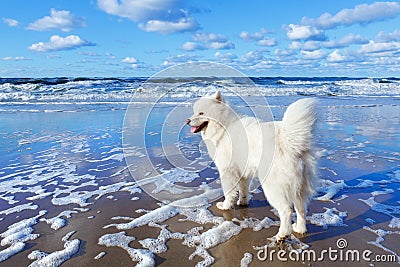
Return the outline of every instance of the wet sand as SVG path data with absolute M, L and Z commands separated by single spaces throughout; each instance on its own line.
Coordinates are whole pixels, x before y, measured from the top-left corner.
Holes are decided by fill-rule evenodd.
M 151 212 L 160 208 L 160 202 L 144 192 L 123 191 L 124 186 L 135 184 L 134 180 L 113 149 L 119 146 L 120 130 L 112 125 L 103 129 L 92 121 L 94 129 L 85 130 L 79 129 L 52 141 L 45 142 L 36 146 L 34 141 L 30 144 L 31 150 L 21 145 L 23 157 L 7 156 L 26 166 L 17 170 L 22 173 L 36 167 L 30 166 L 32 162 L 40 163 L 37 157 L 57 152 L 63 152 L 48 161 L 49 166 L 61 164 L 67 169 L 70 164 L 78 166 L 62 179 L 76 175 L 84 177 L 76 183 L 70 182 L 47 185 L 46 189 L 54 194 L 32 202 L 39 207 L 33 210 L 25 210 L 1 216 L 0 233 L 4 232 L 14 223 L 37 215 L 41 209 L 49 212 L 41 218 L 51 218 L 63 211 L 87 207 L 89 211 L 78 211 L 66 219 L 67 225 L 57 230 L 51 229 L 48 223 L 41 221 L 32 226 L 38 238 L 26 242 L 23 251 L 0 263 L 0 266 L 27 266 L 33 261 L 27 258 L 34 249 L 51 253 L 64 249 L 63 236 L 72 231 L 76 231 L 69 239 L 80 239 L 79 250 L 61 266 L 135 266 L 138 262 L 131 259 L 126 251 L 119 247 L 108 247 L 97 244 L 102 236 L 123 231 L 136 239 L 129 243 L 130 248 L 145 249 L 139 241 L 149 238 L 158 239 L 162 225 L 171 233 L 186 233 L 196 227 L 204 227 L 198 232 L 203 234 L 219 224 L 210 222 L 181 221 L 187 217 L 179 213 L 156 221 L 157 226 L 147 224 L 123 230 L 104 226 L 129 222 L 146 214 L 137 212 L 140 208 Z M 330 248 L 338 250 L 337 239 L 344 238 L 348 244 L 343 250 L 372 251 L 371 258 L 377 255 L 395 255 L 395 261 L 400 262 L 399 225 L 389 226 L 393 218 L 399 218 L 400 180 L 399 134 L 397 130 L 400 123 L 398 106 L 379 106 L 375 107 L 330 108 L 317 132 L 317 146 L 320 153 L 320 177 L 337 185 L 343 179 L 345 186 L 338 189 L 327 201 L 315 200 L 310 203 L 308 216 L 321 214 L 330 209 L 333 213 L 319 226 L 308 217 L 307 225 L 309 233 L 303 237 L 292 238 L 286 243 L 268 249 L 291 251 L 288 244 L 292 241 L 295 247 L 306 244 L 306 250 L 313 250 L 319 253 Z M 251 266 L 301 266 L 378 266 L 396 266 L 398 263 L 332 260 L 325 256 L 324 261 L 281 261 L 274 255 L 273 261 L 257 259 L 257 254 L 264 245 L 272 243 L 267 239 L 277 233 L 278 226 L 268 225 L 260 230 L 250 227 L 243 227 L 238 234 L 206 250 L 214 260 L 213 266 L 239 266 L 246 252 L 252 254 Z M 254 194 L 249 207 L 236 207 L 231 211 L 219 211 L 214 202 L 203 210 L 208 210 L 217 218 L 239 225 L 249 218 L 258 222 L 269 216 L 273 224 L 279 221 L 261 192 Z M 167 251 L 153 254 L 156 266 L 194 266 L 204 259 L 198 256 L 189 259 L 196 247 L 183 244 L 185 237 L 166 240 Z M 57 200 L 73 192 L 94 192 L 103 186 L 116 184 L 122 182 L 126 185 L 110 190 L 97 200 L 98 192 L 86 200 L 87 206 L 75 204 L 56 205 L 52 202 L 56 188 L 70 186 L 72 190 L 57 196 Z M 15 199 L 25 203 L 35 192 L 16 192 Z M 384 210 L 369 206 L 365 201 L 371 198 L 378 203 L 386 205 Z M 330 225 L 329 220 L 341 213 L 342 225 Z M 168 169 L 169 163 L 160 158 L 152 158 L 155 164 Z M 85 146 L 81 147 L 82 140 L 96 140 L 100 140 L 88 146 L 92 151 L 85 151 Z M 106 124 L 120 116 L 114 113 L 102 123 Z M 371 243 L 377 240 L 379 233 L 382 237 L 381 247 Z M 13 207 L 2 199 L 2 210 Z M 280 107 L 273 111 L 278 117 L 285 109 Z M 133 219 L 112 220 L 114 216 L 125 216 Z M 95 185 L 78 187 L 85 182 L 97 183 Z M 102 258 L 94 259 L 101 251 L 106 253 Z M 141 157 L 137 157 L 137 169 L 140 169 Z M 48 169 L 41 174 L 46 175 L 56 170 Z M 75 141 L 80 135 L 86 135 L 79 142 Z M 79 154 L 70 152 L 78 146 Z M 82 176 L 86 174 L 94 174 L 96 178 Z M 323 196 L 326 192 L 321 190 L 317 196 Z M 48 182 L 60 181 L 52 177 Z M 368 180 L 368 184 L 360 186 L 362 182 Z M 30 189 L 31 184 L 20 187 Z M 198 181 L 188 185 L 200 185 Z M 0 245 L 0 251 L 8 247 Z M 150 184 L 151 190 L 158 187 Z
M 68 221 L 68 225 L 56 231 L 52 230 L 45 222 L 38 223 L 35 227 L 35 231 L 41 234 L 40 238 L 27 243 L 26 249 L 8 260 L 0 264 L 2 266 L 28 266 L 31 262 L 26 256 L 34 249 L 39 249 L 43 251 L 54 251 L 63 249 L 62 237 L 70 231 L 76 231 L 72 237 L 83 241 L 78 252 L 69 260 L 62 264 L 62 266 L 132 266 L 136 265 L 122 248 L 114 247 L 106 247 L 98 245 L 98 239 L 103 235 L 116 232 L 114 228 L 104 229 L 105 226 L 119 221 L 110 219 L 115 216 L 123 216 L 136 217 L 141 216 L 134 211 L 141 208 L 148 209 L 154 209 L 158 208 L 157 201 L 142 194 L 140 201 L 131 202 L 131 194 L 121 192 L 113 193 L 114 199 L 101 198 L 86 212 L 75 214 Z M 325 228 L 307 223 L 309 233 L 304 237 L 298 236 L 301 241 L 309 245 L 308 249 L 312 249 L 320 253 L 324 249 L 332 248 L 337 249 L 336 241 L 340 238 L 345 238 L 348 243 L 347 249 L 370 250 L 377 255 L 390 254 L 366 242 L 375 240 L 377 236 L 362 229 L 363 225 L 368 225 L 364 219 L 371 218 L 377 222 L 370 226 L 376 229 L 394 230 L 387 227 L 390 217 L 373 211 L 366 205 L 358 204 L 358 198 L 365 198 L 369 196 L 368 190 L 352 190 L 357 192 L 342 192 L 350 196 L 338 202 L 327 202 L 313 201 L 310 206 L 309 214 L 317 212 L 324 212 L 324 207 L 332 207 L 349 212 L 344 221 L 347 226 L 342 227 L 329 226 L 326 230 Z M 253 260 L 249 266 L 285 266 L 289 263 L 278 260 L 275 256 L 272 262 L 268 259 L 264 261 L 257 259 L 257 250 L 253 246 L 262 246 L 270 242 L 267 238 L 276 234 L 278 227 L 272 226 L 259 232 L 244 228 L 239 235 L 233 237 L 228 241 L 210 249 L 209 253 L 216 259 L 212 266 L 240 266 L 240 262 L 246 252 L 253 253 Z M 267 216 L 274 220 L 279 219 L 271 210 L 262 193 L 257 193 L 250 203 L 249 207 L 236 207 L 231 211 L 219 211 L 214 205 L 209 208 L 214 215 L 222 217 L 226 220 L 250 218 L 257 218 L 261 220 Z M 193 266 L 202 259 L 196 256 L 192 261 L 188 259 L 195 249 L 182 245 L 182 240 L 170 240 L 166 243 L 168 248 L 167 252 L 156 255 L 155 259 L 157 266 Z M 137 237 L 130 243 L 130 247 L 139 248 L 143 247 L 136 241 L 148 238 L 157 238 L 160 229 L 146 225 L 126 231 L 127 235 Z M 343 266 L 365 266 L 370 264 L 362 261 L 357 262 L 332 261 L 328 259 L 314 262 L 303 261 L 297 262 L 290 261 L 290 266 L 318 266 L 322 263 L 327 266 L 337 266 L 338 262 Z M 177 220 L 184 217 L 179 215 L 163 222 L 171 232 L 186 232 L 200 224 L 192 222 L 181 222 Z M 398 243 L 398 234 L 385 239 L 384 245 L 399 254 Z M 35 212 L 21 212 L 20 218 L 32 216 Z M 378 199 L 383 202 L 394 197 L 383 195 Z M 96 255 L 103 251 L 107 254 L 100 259 L 94 259 Z M 376 266 L 393 266 L 393 263 L 376 263 Z M 210 229 L 214 224 L 204 224 L 204 231 Z M 269 249 L 285 249 L 285 247 L 277 246 Z M 50 218 L 53 213 L 48 213 Z M 45 207 L 45 203 L 40 203 Z M 339 193 L 336 197 L 340 197 Z

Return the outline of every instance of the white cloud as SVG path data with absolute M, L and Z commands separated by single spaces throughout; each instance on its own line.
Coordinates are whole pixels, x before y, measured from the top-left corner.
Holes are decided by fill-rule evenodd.
M 162 66 L 170 66 L 183 63 L 190 63 L 196 61 L 198 61 L 198 57 L 196 55 L 180 54 L 178 55 L 170 56 L 166 58 L 162 64 Z
M 368 42 L 368 39 L 363 37 L 360 35 L 359 34 L 355 35 L 351 33 L 345 36 L 341 39 L 340 39 L 338 43 L 342 45 L 360 44 L 364 44 Z
M 16 57 L 3 57 L 2 60 L 5 61 L 16 61 L 31 60 L 28 58 L 26 58 L 22 56 L 18 56 Z
M 120 62 L 133 64 L 138 63 L 138 60 L 136 58 L 132 57 L 126 57 Z
M 277 45 L 277 42 L 275 38 L 264 38 L 266 39 L 262 39 L 257 42 L 257 45 L 262 46 L 272 47 Z
M 338 41 L 314 41 L 310 40 L 302 42 L 298 41 L 294 41 L 289 45 L 289 49 L 296 50 L 314 51 L 322 48 L 333 49 L 347 47 L 351 45 L 356 45 L 365 44 L 369 42 L 369 40 L 357 34 L 357 35 L 350 33 L 342 38 Z
M 50 12 L 50 16 L 46 16 L 33 22 L 28 25 L 27 29 L 31 30 L 40 31 L 61 30 L 65 32 L 68 32 L 75 28 L 86 27 L 86 22 L 84 18 L 75 16 L 69 12 L 71 11 L 63 10 L 58 11 L 52 8 Z
M 81 51 L 77 53 L 80 55 L 82 55 L 90 57 L 100 57 L 101 55 L 97 53 L 93 52 L 81 52 Z
M 324 58 L 326 54 L 325 52 L 321 50 L 309 51 L 303 51 L 303 50 L 301 51 L 302 57 L 303 59 L 314 60 L 320 59 Z
M 139 28 L 145 31 L 150 32 L 159 32 L 163 34 L 168 34 L 178 32 L 184 32 L 191 31 L 195 30 L 199 28 L 199 26 L 195 20 L 191 17 L 188 18 L 184 17 L 186 18 L 182 18 L 177 21 L 173 21 L 153 20 L 148 21 L 145 23 L 141 23 L 139 24 Z
M 264 54 L 266 53 L 264 51 L 256 50 L 254 51 L 250 51 L 240 57 L 240 60 L 243 64 L 248 65 L 256 65 L 256 64 L 261 62 L 267 60 Z
M 141 69 L 145 67 L 145 64 L 136 58 L 134 57 L 126 57 L 121 60 L 122 63 L 126 63 L 128 65 L 124 65 L 123 69 Z
M 324 32 L 314 27 L 306 25 L 301 25 L 289 24 L 287 27 L 287 35 L 290 40 L 305 40 L 309 39 L 316 40 L 322 40 L 326 39 L 325 34 Z
M 164 34 L 197 30 L 199 26 L 195 19 L 191 16 L 185 8 L 186 4 L 184 0 L 98 0 L 97 3 L 99 8 L 105 11 L 106 13 L 129 19 L 135 22 L 140 22 L 139 28 L 145 31 L 154 32 L 160 32 Z
M 339 50 L 336 49 L 327 57 L 327 61 L 333 63 L 337 63 L 349 61 L 349 58 L 346 56 L 341 54 Z
M 281 58 L 290 57 L 296 55 L 297 52 L 291 49 L 275 49 L 274 54 L 276 57 Z
M 182 11 L 179 10 L 184 6 L 183 1 L 177 0 L 98 0 L 97 3 L 99 8 L 110 14 L 115 15 L 129 19 L 136 22 L 140 21 L 158 19 L 162 18 L 178 16 L 178 17 L 182 17 Z
M 215 50 L 227 49 L 231 49 L 235 48 L 234 44 L 233 43 L 229 41 L 224 41 L 226 42 L 212 42 L 209 44 L 208 45 L 209 48 Z
M 258 41 L 264 39 L 268 32 L 266 29 L 262 28 L 260 31 L 252 34 L 244 31 L 240 33 L 239 37 L 246 41 Z
M 3 22 L 7 24 L 7 25 L 11 27 L 15 27 L 18 26 L 19 22 L 16 20 L 9 18 L 3 18 Z
M 187 42 L 182 45 L 182 49 L 187 51 L 202 50 L 207 49 L 203 44 L 195 42 Z
M 183 44 L 182 49 L 184 50 L 191 51 L 198 50 L 211 49 L 216 50 L 231 49 L 235 48 L 235 46 L 232 42 L 227 39 L 227 37 L 221 34 L 207 33 L 197 33 L 192 36 L 192 39 L 196 42 L 187 42 Z
M 396 2 L 376 2 L 371 4 L 363 4 L 355 6 L 353 9 L 344 9 L 333 15 L 326 13 L 322 14 L 318 19 L 303 18 L 301 24 L 304 25 L 311 25 L 320 29 L 330 29 L 335 28 L 339 26 L 349 26 L 355 24 L 364 24 L 387 19 L 393 18 L 400 14 L 400 3 Z
M 342 38 L 338 41 L 330 41 L 322 42 L 321 45 L 322 46 L 326 48 L 331 48 L 329 49 L 346 47 L 348 46 L 353 45 L 365 44 L 369 42 L 369 40 L 368 39 L 361 36 L 359 34 L 355 35 L 351 33 Z
M 312 51 L 320 49 L 322 43 L 318 41 L 308 41 L 304 42 L 294 41 L 289 45 L 289 49 L 295 50 L 299 50 Z
M 387 42 L 396 41 L 400 41 L 400 30 L 395 30 L 394 32 L 390 33 L 386 33 L 382 31 L 378 33 L 375 39 L 375 41 L 380 42 Z
M 205 43 L 208 42 L 226 42 L 227 40 L 226 36 L 222 35 L 223 34 L 205 33 L 197 33 L 193 35 L 193 40 L 196 41 Z
M 222 53 L 218 51 L 219 52 L 216 52 L 214 56 L 215 56 L 216 59 L 222 62 L 230 62 L 238 57 L 235 54 L 229 53 L 222 54 Z
M 277 42 L 275 38 L 268 38 L 267 36 L 270 32 L 269 33 L 266 29 L 262 28 L 261 30 L 255 33 L 251 33 L 244 31 L 240 33 L 239 37 L 244 40 L 250 42 L 256 42 L 257 45 L 262 46 L 266 46 L 270 47 L 278 45 L 277 44 Z
M 108 59 L 114 59 L 117 57 L 115 55 L 109 52 L 106 52 L 105 55 Z
M 399 51 L 400 53 L 400 42 L 397 42 L 377 43 L 374 41 L 370 41 L 369 43 L 362 46 L 359 50 L 360 53 L 379 53 L 384 52 Z
M 66 37 L 61 37 L 57 35 L 54 35 L 50 37 L 50 42 L 44 43 L 46 42 L 41 42 L 33 44 L 27 48 L 30 50 L 40 52 L 58 51 L 63 50 L 68 50 L 77 48 L 83 46 L 92 46 L 96 45 L 80 38 L 79 36 L 75 35 L 70 35 Z

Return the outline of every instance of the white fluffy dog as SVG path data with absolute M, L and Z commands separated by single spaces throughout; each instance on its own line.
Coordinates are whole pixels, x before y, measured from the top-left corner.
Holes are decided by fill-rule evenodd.
M 200 98 L 193 106 L 194 115 L 186 121 L 193 133 L 201 132 L 202 137 L 206 144 L 209 153 L 218 168 L 225 200 L 217 203 L 217 207 L 222 210 L 227 210 L 233 207 L 235 199 L 238 197 L 237 205 L 247 205 L 249 200 L 249 183 L 253 177 L 258 177 L 265 195 L 271 206 L 277 210 L 280 218 L 280 227 L 276 239 L 281 242 L 294 231 L 301 234 L 306 233 L 306 223 L 305 218 L 308 202 L 314 193 L 317 181 L 316 170 L 316 161 L 312 147 L 312 130 L 316 120 L 315 99 L 301 99 L 290 105 L 285 112 L 282 121 L 274 122 L 259 122 L 256 118 L 237 115 L 223 100 L 220 91 L 213 95 Z M 297 214 L 297 219 L 295 223 L 291 222 L 293 206 Z

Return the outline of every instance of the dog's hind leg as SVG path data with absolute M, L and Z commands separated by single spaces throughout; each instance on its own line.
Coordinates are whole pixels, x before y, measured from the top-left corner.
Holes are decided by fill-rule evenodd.
M 289 199 L 291 199 L 284 185 L 274 184 L 268 183 L 265 181 L 262 182 L 262 187 L 266 196 L 267 200 L 271 206 L 277 210 L 280 220 L 280 225 L 278 233 L 275 237 L 277 241 L 282 241 L 292 233 L 292 208 L 293 202 Z
M 241 205 L 245 206 L 248 205 L 249 199 L 249 184 L 251 179 L 245 178 L 247 177 L 242 177 L 239 182 L 239 199 L 238 197 L 237 205 Z
M 306 226 L 306 222 L 305 218 L 306 214 L 306 205 L 304 201 L 301 199 L 299 198 L 295 200 L 294 205 L 295 210 L 297 219 L 295 224 L 294 222 L 292 226 L 293 227 L 293 231 L 300 234 L 305 234 L 307 231 Z
M 283 205 L 281 206 L 276 208 L 278 212 L 280 219 L 280 225 L 279 230 L 276 236 L 275 236 L 277 241 L 282 241 L 292 233 L 292 224 L 291 222 L 292 210 L 289 206 Z

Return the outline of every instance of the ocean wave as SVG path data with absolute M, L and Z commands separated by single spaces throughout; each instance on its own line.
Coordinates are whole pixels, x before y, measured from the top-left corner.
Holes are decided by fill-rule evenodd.
M 58 78 L 0 78 L 0 103 L 46 103 L 69 102 L 75 103 L 86 102 L 102 103 L 107 102 L 129 102 L 132 97 L 147 98 L 161 97 L 174 98 L 185 98 L 198 97 L 217 90 L 225 91 L 225 95 L 264 96 L 294 96 L 298 95 L 311 96 L 372 96 L 377 97 L 400 96 L 400 78 L 344 78 L 316 77 L 312 78 L 282 77 L 241 77 L 219 78 L 215 77 L 169 78 L 149 78 L 138 77 L 130 78 L 72 78 L 60 77 Z

